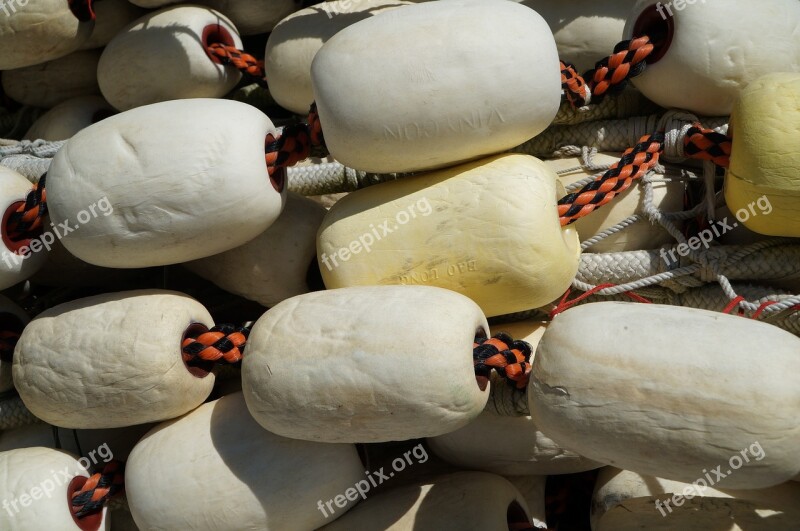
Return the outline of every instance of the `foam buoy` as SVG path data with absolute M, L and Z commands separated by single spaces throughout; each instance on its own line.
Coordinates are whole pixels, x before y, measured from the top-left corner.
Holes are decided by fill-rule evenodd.
M 75 52 L 66 56 L 45 63 L 3 72 L 2 81 L 3 88 L 8 96 L 17 101 L 26 105 L 49 108 L 69 99 L 82 96 L 100 94 L 97 79 L 97 67 L 101 52 L 95 50 Z
M 19 232 L 13 222 L 14 213 L 25 204 L 26 197 L 31 190 L 31 183 L 23 176 L 10 169 L 0 166 L 0 212 L 2 217 L 0 223 L 0 234 L 2 241 L 0 247 L 0 289 L 5 289 L 27 279 L 40 269 L 46 260 L 47 250 L 39 237 L 33 238 L 31 234 Z
M 24 310 L 11 300 L 4 296 L 0 295 L 0 393 L 4 393 L 13 389 L 12 371 L 13 349 L 15 343 L 29 319 Z
M 267 3 L 260 0 L 198 0 L 192 3 L 206 6 L 219 11 L 231 19 L 240 30 L 242 35 L 250 35 L 270 32 L 279 21 L 297 9 L 298 5 L 292 0 L 271 0 Z M 181 0 L 132 0 L 133 4 L 148 8 L 156 8 L 179 2 Z
M 115 113 L 114 109 L 101 96 L 85 96 L 68 100 L 55 106 L 39 118 L 26 133 L 24 138 L 31 140 L 41 139 L 51 141 L 66 140 L 81 130 Z
M 797 102 L 800 97 L 800 74 L 790 73 L 775 73 L 763 77 L 752 83 L 743 91 L 733 110 L 731 118 L 731 131 L 733 138 L 730 167 L 725 180 L 725 196 L 728 207 L 742 224 L 754 232 L 771 236 L 800 237 L 800 180 L 795 169 L 800 167 L 800 154 L 797 149 L 795 138 L 800 122 L 800 109 Z
M 428 439 L 428 445 L 435 454 L 444 460 L 461 468 L 486 471 L 502 475 L 546 475 L 575 473 L 598 468 L 602 465 L 562 448 L 539 430 L 530 416 L 502 416 L 488 407 L 479 416 L 464 427 L 449 433 Z M 513 338 L 526 341 L 535 349 L 545 330 L 544 323 L 531 320 L 521 322 L 498 325 L 495 333 L 499 331 L 508 333 Z
M 207 47 L 216 42 L 242 49 L 242 43 L 237 30 L 231 21 L 219 12 L 199 6 L 178 6 L 163 9 L 140 18 L 112 39 L 102 54 L 97 71 L 98 80 L 103 96 L 120 111 L 148 104 L 169 100 L 191 98 L 219 98 L 231 91 L 241 78 L 241 73 L 234 67 L 225 65 L 207 51 Z
M 146 11 L 135 5 L 127 0 L 103 0 L 92 5 L 96 15 L 95 25 L 90 37 L 81 47 L 81 49 L 90 49 L 101 48 L 107 45 L 111 40 L 115 36 L 123 30 L 126 26 L 147 13 Z
M 562 446 L 596 461 L 679 481 L 694 481 L 703 470 L 727 463 L 755 442 L 760 442 L 767 457 L 739 464 L 735 472 L 718 480 L 723 488 L 764 488 L 789 480 L 800 471 L 800 461 L 796 459 L 799 388 L 794 378 L 800 369 L 800 338 L 766 323 L 710 311 L 651 304 L 604 302 L 578 306 L 556 316 L 538 345 L 528 388 L 528 399 L 532 417 L 542 431 Z M 760 352 L 769 352 L 769 356 L 758 358 L 759 379 L 752 378 L 753 358 Z
M 265 71 L 269 84 L 270 95 L 283 107 L 299 114 L 306 114 L 314 100 L 311 79 L 311 65 L 317 51 L 337 32 L 356 22 L 409 3 L 401 0 L 363 0 L 358 2 L 324 2 L 295 12 L 280 21 L 271 33 L 267 42 L 265 54 Z
M 40 314 L 25 327 L 14 354 L 13 379 L 21 398 L 34 415 L 53 425 L 68 428 L 98 429 L 119 427 L 174 418 L 195 408 L 207 398 L 214 384 L 214 375 L 196 367 L 190 368 L 181 360 L 181 344 L 190 327 L 196 325 L 212 326 L 213 322 L 207 311 L 199 302 L 179 293 L 155 290 L 142 290 L 98 295 L 58 305 Z
M 107 528 L 106 508 L 92 516 L 85 518 L 80 527 L 74 517 L 70 503 L 70 494 L 74 491 L 75 477 L 88 478 L 89 474 L 85 467 L 75 458 L 64 452 L 48 448 L 32 447 L 0 452 L 0 494 L 4 501 L 4 510 L 0 511 L 0 528 L 4 529 L 25 531 L 42 529 L 77 530 L 94 531 Z
M 613 202 L 578 219 L 574 225 L 582 242 L 634 215 L 639 215 L 641 219 L 589 247 L 586 251 L 597 253 L 626 251 L 657 248 L 662 245 L 675 242 L 673 238 L 661 225 L 651 223 L 645 216 L 644 201 L 644 187 L 640 185 L 630 187 L 615 198 Z M 684 186 L 679 182 L 655 182 L 653 186 L 653 205 L 666 212 L 683 211 Z M 580 159 L 571 157 L 544 161 L 546 164 L 559 174 L 559 179 L 565 187 L 575 182 L 591 176 L 593 172 L 582 169 Z M 593 157 L 593 162 L 598 165 L 617 163 L 620 156 L 600 153 Z M 663 177 L 656 174 L 656 178 Z
M 714 474 L 710 475 L 712 482 L 702 473 L 698 473 L 698 478 L 692 483 L 684 483 L 651 476 L 644 476 L 630 471 L 607 467 L 599 475 L 593 497 L 591 520 L 593 531 L 627 531 L 662 528 L 667 521 L 670 529 L 729 529 L 733 530 L 762 529 L 795 529 L 800 516 L 797 501 L 800 496 L 800 485 L 790 482 L 764 489 L 744 490 L 719 490 L 713 487 Z
M 193 530 L 208 529 L 228 530 L 257 529 L 272 531 L 292 529 L 316 529 L 344 512 L 359 497 L 346 499 L 327 520 L 317 508 L 319 504 L 335 498 L 337 503 L 366 476 L 354 445 L 324 444 L 286 439 L 261 428 L 248 413 L 241 392 L 203 405 L 186 416 L 154 428 L 133 450 L 127 464 L 125 483 L 130 508 L 136 524 L 142 529 L 156 528 Z M 207 483 L 197 478 L 214 478 L 215 494 L 209 497 Z M 203 503 L 191 503 L 187 500 L 203 500 Z
M 577 233 L 574 228 L 560 226 L 556 202 L 565 193 L 555 174 L 543 161 L 525 155 L 507 154 L 374 186 L 349 194 L 332 207 L 320 228 L 317 248 L 322 276 L 328 288 L 384 284 L 421 284 L 446 288 L 464 294 L 476 301 L 488 317 L 540 307 L 559 297 L 569 286 L 578 267 L 580 251 Z
M 399 531 L 411 529 L 470 529 L 491 530 L 522 529 L 522 524 L 529 524 L 528 509 L 524 498 L 510 482 L 502 477 L 481 472 L 460 472 L 434 478 L 425 482 L 391 489 L 375 494 L 320 531 L 347 531 L 357 529 L 380 529 L 388 531 Z
M 25 67 L 42 63 L 64 56 L 78 49 L 89 39 L 94 27 L 94 21 L 88 19 L 83 12 L 72 13 L 70 3 L 65 0 L 7 1 L 0 6 L 0 46 L 0 70 L 7 70 Z M 84 0 L 91 6 L 93 0 Z M 79 20 L 79 16 L 86 21 Z
M 560 59 L 573 63 L 580 73 L 593 68 L 598 60 L 607 55 L 619 41 L 627 18 L 637 0 L 619 0 L 612 2 L 598 2 L 594 0 L 571 0 L 567 2 L 560 0 L 521 0 L 523 4 L 538 12 L 547 22 L 554 35 Z
M 284 200 L 282 172 L 268 177 L 264 151 L 265 136 L 275 131 L 270 119 L 252 106 L 230 100 L 192 99 L 165 102 L 139 108 L 110 117 L 79 132 L 55 155 L 47 177 L 48 209 L 55 224 L 66 222 L 75 229 L 63 235 L 62 241 L 67 250 L 85 262 L 106 267 L 134 268 L 183 262 L 219 253 L 241 245 L 261 234 L 280 214 Z
M 232 250 L 185 264 L 188 269 L 228 291 L 270 307 L 283 300 L 309 291 L 308 274 L 310 263 L 316 268 L 316 234 L 326 212 L 325 208 L 316 202 L 301 196 L 290 193 L 280 217 L 263 233 L 249 242 Z
M 312 84 L 327 147 L 338 162 L 360 170 L 379 172 L 408 172 L 441 167 L 510 149 L 541 133 L 552 121 L 559 107 L 561 95 L 560 70 L 555 43 L 546 22 L 536 12 L 520 4 L 487 0 L 445 0 L 413 5 L 361 21 L 338 32 L 318 52 L 312 64 Z
M 796 22 L 800 17 L 800 3 L 786 0 L 765 0 L 758 3 L 705 0 L 701 2 L 654 2 L 650 0 L 640 0 L 634 7 L 625 27 L 625 39 L 647 35 L 655 45 L 654 52 L 646 60 L 648 65 L 642 74 L 631 81 L 649 99 L 663 107 L 684 109 L 706 116 L 725 116 L 730 114 L 734 102 L 744 88 L 759 77 L 772 72 L 793 71 L 800 69 L 800 32 L 796 31 Z
M 472 353 L 474 337 L 488 335 L 488 326 L 480 308 L 464 296 L 442 289 L 418 286 L 382 286 L 323 291 L 298 296 L 276 305 L 257 321 L 251 332 L 242 366 L 243 389 L 251 415 L 265 428 L 281 436 L 325 442 L 379 442 L 439 435 L 462 427 L 481 412 L 489 395 L 476 381 Z M 308 363 L 297 364 L 297 356 L 302 352 L 314 352 Z

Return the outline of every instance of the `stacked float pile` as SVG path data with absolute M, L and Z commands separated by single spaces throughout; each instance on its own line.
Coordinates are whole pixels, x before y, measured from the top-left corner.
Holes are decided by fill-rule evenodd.
M 797 157 L 800 4 L 793 0 L 766 0 L 757 7 L 714 0 L 686 3 L 481 0 L 331 2 L 305 7 L 296 2 L 103 0 L 8 1 L 0 9 L 0 62 L 4 103 L 0 113 L 0 291 L 0 529 L 345 530 L 702 529 L 793 529 L 800 525 L 798 435 L 800 344 Z M 573 488 L 553 493 L 562 475 Z

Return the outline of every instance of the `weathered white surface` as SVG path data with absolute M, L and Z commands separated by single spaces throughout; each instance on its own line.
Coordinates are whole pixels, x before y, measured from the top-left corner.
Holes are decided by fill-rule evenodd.
M 668 50 L 661 60 L 648 66 L 643 74 L 633 79 L 633 84 L 647 97 L 661 106 L 684 109 L 706 116 L 724 116 L 729 114 L 738 95 L 749 83 L 769 72 L 800 72 L 800 34 L 797 30 L 797 22 L 800 18 L 800 2 L 788 0 L 761 0 L 757 2 L 731 2 L 727 0 L 698 1 L 679 10 L 673 6 L 671 18 L 664 7 L 662 15 L 654 14 L 654 18 L 662 27 L 668 18 L 674 22 L 674 37 Z M 624 30 L 625 39 L 631 38 L 635 22 L 645 9 L 655 9 L 653 0 L 640 0 L 631 12 Z
M 532 10 L 516 3 L 497 0 L 440 0 L 389 11 L 344 28 L 321 47 L 312 64 L 313 87 L 327 146 L 336 160 L 356 169 L 378 172 L 405 172 L 441 167 L 510 149 L 539 134 L 551 123 L 560 105 L 561 91 L 559 65 L 555 43 L 546 22 Z
M 93 2 L 93 9 L 96 15 L 95 25 L 90 37 L 81 47 L 81 49 L 91 49 L 100 48 L 106 45 L 121 31 L 130 23 L 144 15 L 147 12 L 127 0 L 102 0 Z
M 264 138 L 275 129 L 269 119 L 254 107 L 230 100 L 193 99 L 163 102 L 112 116 L 76 134 L 57 154 L 50 168 L 47 181 L 49 212 L 54 223 L 68 221 L 73 227 L 80 212 L 106 198 L 113 210 L 109 215 L 100 212 L 62 239 L 66 248 L 78 258 L 96 265 L 125 268 L 143 267 L 183 262 L 223 252 L 243 244 L 261 234 L 280 215 L 285 195 L 277 192 L 270 182 L 264 157 Z
M 796 529 L 800 516 L 797 501 L 800 497 L 800 485 L 790 482 L 766 489 L 746 490 L 718 490 L 712 487 L 704 488 L 702 483 L 695 485 L 649 476 L 645 476 L 608 466 L 601 472 L 596 484 L 592 509 L 592 531 L 676 530 L 697 531 L 715 530 L 736 531 Z M 655 506 L 656 499 L 661 502 L 661 511 Z M 672 501 L 673 495 L 680 505 Z M 699 473 L 698 480 L 704 476 Z
M 726 488 L 764 488 L 789 480 L 800 471 L 796 450 L 800 440 L 800 387 L 797 380 L 800 369 L 800 339 L 772 325 L 721 313 L 679 307 L 632 303 L 604 302 L 575 307 L 555 317 L 538 346 L 528 390 L 528 400 L 533 419 L 544 433 L 566 448 L 597 461 L 646 474 L 682 481 L 693 481 L 705 470 L 721 465 L 723 473 L 730 468 L 729 460 L 743 449 L 759 441 L 767 457 L 746 464 L 719 482 Z
M 270 32 L 279 21 L 297 9 L 300 4 L 290 0 L 198 0 L 191 3 L 209 7 L 221 12 L 231 19 L 243 35 L 247 35 Z M 149 8 L 155 8 L 177 3 L 182 0 L 131 0 L 133 4 Z
M 214 374 L 198 377 L 189 372 L 181 358 L 180 343 L 188 326 L 195 323 L 213 326 L 212 318 L 200 303 L 183 294 L 160 290 L 136 290 L 88 297 L 56 306 L 38 315 L 25 329 L 15 349 L 13 372 L 14 383 L 25 405 L 37 416 L 51 424 L 63 427 L 92 429 L 122 427 L 174 418 L 195 408 L 208 397 L 214 382 Z
M 76 50 L 86 42 L 93 30 L 94 22 L 80 22 L 70 10 L 66 0 L 29 0 L 23 3 L 17 0 L 4 4 L 9 14 L 0 10 L 0 51 L 0 70 L 8 70 L 43 63 L 66 55 Z
M 597 253 L 606 252 L 619 252 L 646 249 L 655 249 L 664 244 L 675 242 L 672 236 L 659 225 L 651 223 L 644 215 L 644 187 L 638 180 L 627 190 L 613 199 L 612 202 L 579 219 L 574 224 L 581 241 L 594 237 L 600 232 L 622 221 L 632 215 L 639 214 L 644 218 L 634 224 L 590 247 L 587 252 Z M 683 182 L 653 183 L 653 204 L 664 212 L 683 211 Z M 544 161 L 550 168 L 559 173 L 559 179 L 565 187 L 572 183 L 601 172 L 593 172 L 580 169 L 580 158 L 569 157 Z M 621 155 L 600 153 L 592 158 L 595 164 L 611 164 L 619 161 Z M 663 175 L 655 174 L 654 178 L 663 178 Z
M 390 489 L 370 497 L 333 523 L 325 527 L 320 531 L 361 531 L 381 529 L 387 531 L 428 530 L 462 530 L 505 531 L 509 529 L 507 514 L 511 505 L 517 506 L 511 513 L 522 521 L 527 519 L 527 506 L 524 498 L 511 483 L 502 477 L 480 472 L 461 472 L 438 477 L 433 481 Z
M 100 94 L 97 79 L 97 68 L 100 57 L 100 50 L 86 50 L 72 53 L 68 55 L 45 63 L 3 72 L 2 79 L 3 88 L 7 95 L 17 102 L 38 107 L 49 108 L 72 98 Z
M 344 492 L 364 477 L 363 468 L 354 445 L 314 443 L 283 438 L 262 429 L 248 414 L 242 394 L 233 394 L 203 405 L 184 417 L 158 426 L 135 447 L 127 463 L 126 490 L 131 511 L 138 526 L 143 529 L 238 531 L 248 529 L 270 531 L 313 530 L 327 521 L 317 507 L 318 500 L 326 501 Z M 340 507 L 336 516 L 345 511 Z
M 29 245 L 30 241 L 11 242 L 8 238 L 5 229 L 0 226 L 0 289 L 4 289 L 26 280 L 36 272 L 45 262 L 47 255 L 45 250 L 33 253 L 20 247 Z M 0 217 L 5 217 L 11 206 L 24 201 L 31 188 L 31 183 L 23 176 L 10 169 L 0 166 Z M 23 255 L 16 252 L 22 251 Z
M 328 288 L 384 284 L 424 284 L 446 288 L 466 295 L 477 302 L 488 317 L 542 306 L 561 296 L 569 286 L 577 269 L 580 253 L 577 233 L 573 227 L 560 227 L 556 202 L 565 193 L 555 174 L 541 161 L 531 156 L 512 154 L 493 157 L 455 167 L 381 184 L 351 193 L 335 204 L 327 215 L 319 232 L 317 248 L 323 280 Z
M 608 1 L 586 0 L 522 0 L 522 4 L 538 12 L 548 24 L 554 35 L 560 59 L 573 63 L 581 74 L 594 67 L 596 62 L 612 53 L 615 45 L 620 42 L 626 19 L 637 0 L 618 0 Z
M 479 416 L 464 427 L 450 433 L 427 439 L 428 445 L 437 456 L 454 465 L 467 469 L 481 470 L 507 476 L 538 474 L 548 475 L 580 472 L 597 468 L 601 465 L 562 448 L 538 430 L 530 416 L 500 416 L 488 406 Z M 527 341 L 534 350 L 545 331 L 545 323 L 529 320 L 516 323 L 498 324 L 492 333 L 505 332 L 515 339 Z
M 69 482 L 76 476 L 88 477 L 89 473 L 74 457 L 65 452 L 41 447 L 35 447 L 0 452 L 0 497 L 8 502 L 8 507 L 0 512 L 0 528 L 15 531 L 36 531 L 40 530 L 79 531 L 79 527 L 74 523 L 67 500 Z M 99 529 L 110 529 L 105 507 L 104 507 Z M 12 503 L 16 501 L 16 510 Z
M 13 327 L 20 323 L 25 326 L 29 321 L 29 317 L 23 309 L 13 301 L 0 294 L 0 314 L 9 314 L 9 318 Z M 13 388 L 12 370 L 12 364 L 4 361 L 0 361 L 0 393 L 8 391 Z
M 283 436 L 325 442 L 378 442 L 434 436 L 458 429 L 479 414 L 487 401 L 488 391 L 481 391 L 475 378 L 472 357 L 473 341 L 478 328 L 488 333 L 487 321 L 476 304 L 465 297 L 443 289 L 417 286 L 380 286 L 314 292 L 286 300 L 271 309 L 256 322 L 251 333 L 242 367 L 243 389 L 251 415 L 266 429 Z
M 236 47 L 242 50 L 242 43 L 237 30 L 231 21 L 219 12 L 199 6 L 177 6 L 166 8 L 138 19 L 113 38 L 103 52 L 97 71 L 98 81 L 104 97 L 117 109 L 126 110 L 148 104 L 169 100 L 192 98 L 218 98 L 228 93 L 241 80 L 241 74 L 236 68 L 213 61 L 206 50 L 203 38 L 204 29 L 211 25 L 218 25 L 227 31 Z
M 95 123 L 101 117 L 107 114 L 117 112 L 100 96 L 84 96 L 65 101 L 55 106 L 39 118 L 26 133 L 24 138 L 31 140 L 42 139 L 50 141 L 66 140 L 81 130 Z
M 356 22 L 409 3 L 401 0 L 367 0 L 353 1 L 335 0 L 317 4 L 295 12 L 280 21 L 270 34 L 265 53 L 265 70 L 269 85 L 270 95 L 283 107 L 299 114 L 306 114 L 314 100 L 311 78 L 311 65 L 316 53 L 333 35 Z
M 268 229 L 254 239 L 232 250 L 185 264 L 188 269 L 228 291 L 270 307 L 285 299 L 309 292 L 306 277 L 310 264 L 316 260 L 316 234 L 326 212 L 325 208 L 311 200 L 296 194 L 288 194 L 286 204 L 280 216 Z

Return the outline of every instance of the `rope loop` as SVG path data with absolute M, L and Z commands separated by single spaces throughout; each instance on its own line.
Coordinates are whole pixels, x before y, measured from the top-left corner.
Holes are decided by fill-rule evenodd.
M 491 371 L 495 370 L 499 375 L 515 384 L 516 388 L 521 389 L 526 388 L 531 370 L 530 359 L 532 348 L 530 344 L 521 340 L 515 340 L 509 335 L 505 333 L 499 333 L 490 338 L 476 338 L 473 347 L 473 359 L 475 373 L 477 377 L 489 378 Z

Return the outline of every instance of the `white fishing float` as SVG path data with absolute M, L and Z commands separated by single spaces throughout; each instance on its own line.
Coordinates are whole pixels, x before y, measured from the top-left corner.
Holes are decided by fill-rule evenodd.
M 0 276 L 0 289 L 5 289 L 26 280 L 42 267 L 46 260 L 47 250 L 38 238 L 32 238 L 30 234 L 17 234 L 11 221 L 12 216 L 22 207 L 31 188 L 30 182 L 23 176 L 10 169 L 0 166 L 0 212 L 2 216 L 0 223 Z
M 87 127 L 117 112 L 100 96 L 84 96 L 67 100 L 57 105 L 41 116 L 26 133 L 24 138 L 31 140 L 41 139 L 51 141 L 66 140 Z

